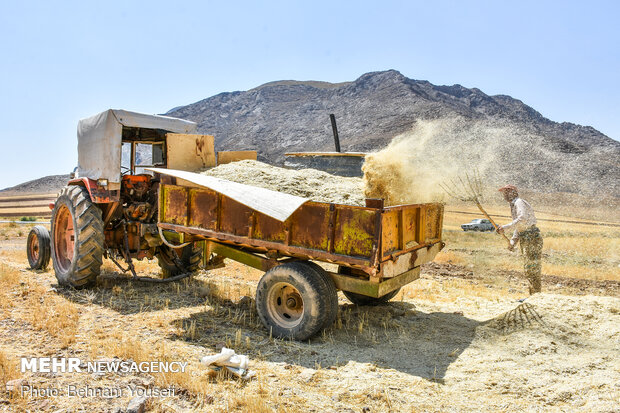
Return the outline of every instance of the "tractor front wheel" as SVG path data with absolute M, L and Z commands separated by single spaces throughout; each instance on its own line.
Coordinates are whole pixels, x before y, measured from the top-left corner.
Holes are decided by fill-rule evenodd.
M 59 284 L 76 288 L 81 288 L 92 286 L 100 272 L 102 262 L 104 238 L 102 216 L 101 209 L 92 202 L 86 189 L 79 186 L 66 186 L 60 192 L 53 211 L 51 221 L 51 253 L 54 270 Z
M 48 266 L 51 252 L 50 247 L 50 235 L 48 230 L 43 226 L 37 224 L 29 233 L 27 243 L 27 257 L 31 268 L 37 270 L 45 269 Z

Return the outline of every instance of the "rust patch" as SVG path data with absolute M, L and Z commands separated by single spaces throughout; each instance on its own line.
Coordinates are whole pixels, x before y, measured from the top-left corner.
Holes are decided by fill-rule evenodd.
M 412 241 L 417 243 L 416 236 L 416 232 L 419 210 L 418 208 L 413 208 L 409 209 L 403 209 L 403 235 L 404 247 L 408 248 Z
M 189 221 L 191 226 L 208 229 L 215 230 L 217 223 L 217 193 L 214 191 L 202 189 L 190 189 L 190 216 Z
M 163 222 L 171 223 L 179 225 L 187 225 L 187 212 L 188 194 L 186 188 L 177 186 L 167 185 L 163 185 L 164 199 Z
M 345 207 L 337 206 L 337 212 L 334 236 L 334 253 L 353 256 L 370 257 L 372 254 L 374 234 L 376 227 L 375 215 L 376 211 L 365 209 L 352 209 Z
M 255 238 L 262 239 L 267 241 L 284 242 L 286 239 L 285 226 L 282 222 L 263 214 L 257 213 L 256 216 L 256 222 L 254 232 Z
M 223 232 L 236 235 L 247 236 L 249 232 L 251 216 L 253 212 L 252 209 L 223 195 L 221 197 L 221 219 L 220 230 Z
M 382 209 L 383 209 L 384 205 L 384 200 L 382 199 L 366 198 L 365 201 L 365 206 L 369 208 Z
M 291 239 L 291 245 L 320 250 L 327 250 L 329 245 L 329 204 L 310 202 L 301 206 L 286 222 L 290 223 Z
M 204 146 L 205 146 L 204 138 L 202 137 L 197 137 L 196 140 L 196 155 L 200 156 L 202 154 Z
M 386 257 L 398 249 L 398 237 L 399 233 L 398 228 L 398 211 L 387 211 L 382 214 L 382 237 L 381 241 L 382 249 L 382 256 Z

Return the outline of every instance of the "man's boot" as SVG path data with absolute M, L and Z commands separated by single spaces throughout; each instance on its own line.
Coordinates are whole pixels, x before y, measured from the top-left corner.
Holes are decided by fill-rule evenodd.
M 541 291 L 541 281 L 539 277 L 532 277 L 528 279 L 530 285 L 529 288 L 529 294 L 532 295 L 536 293 L 540 293 Z

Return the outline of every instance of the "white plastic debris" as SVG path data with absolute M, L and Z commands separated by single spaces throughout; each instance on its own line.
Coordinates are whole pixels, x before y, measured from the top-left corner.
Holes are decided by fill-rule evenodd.
M 210 356 L 206 356 L 200 359 L 200 362 L 204 364 L 208 367 L 216 371 L 224 367 L 236 376 L 244 380 L 248 380 L 255 376 L 256 372 L 248 369 L 249 359 L 246 355 L 237 355 L 234 350 L 224 347 L 223 347 L 220 354 Z

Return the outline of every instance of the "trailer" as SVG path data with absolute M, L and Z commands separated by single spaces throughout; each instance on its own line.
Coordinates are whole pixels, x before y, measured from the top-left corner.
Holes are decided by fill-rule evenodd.
M 277 336 L 305 340 L 331 324 L 337 315 L 337 290 L 342 290 L 345 296 L 357 305 L 374 305 L 385 302 L 394 297 L 401 287 L 419 278 L 421 265 L 432 260 L 445 245 L 442 240 L 443 205 L 438 203 L 418 204 L 385 207 L 382 200 L 367 199 L 365 207 L 310 201 L 304 202 L 286 219 L 278 220 L 218 191 L 196 185 L 174 185 L 176 177 L 163 176 L 159 187 L 158 226 L 167 240 L 184 244 L 191 242 L 206 241 L 205 256 L 208 264 L 228 258 L 266 272 L 259 282 L 256 298 L 257 309 L 262 322 Z M 315 262 L 333 264 L 330 271 Z M 163 173 L 175 173 L 171 171 L 158 170 Z M 184 173 L 179 176 L 192 177 Z
M 256 304 L 259 317 L 274 336 L 304 340 L 332 324 L 338 315 L 338 289 L 356 305 L 371 305 L 386 302 L 397 294 L 399 288 L 419 277 L 421 265 L 433 259 L 445 244 L 441 241 L 443 209 L 441 203 L 384 207 L 382 200 L 367 200 L 365 207 L 325 203 L 193 173 L 216 164 L 213 136 L 195 134 L 197 124 L 180 119 L 111 109 L 78 122 L 78 168 L 52 205 L 51 231 L 36 226 L 28 236 L 27 255 L 32 269 L 44 269 L 51 258 L 56 277 L 60 285 L 76 288 L 87 288 L 96 284 L 104 257 L 110 259 L 123 271 L 130 271 L 136 281 L 171 282 L 182 278 L 204 266 L 219 266 L 228 258 L 265 271 L 257 287 Z M 163 278 L 138 277 L 132 261 L 157 258 Z M 325 267 L 316 262 L 333 264 Z

